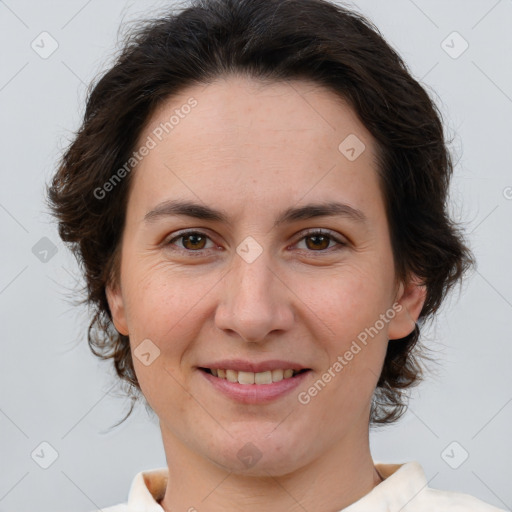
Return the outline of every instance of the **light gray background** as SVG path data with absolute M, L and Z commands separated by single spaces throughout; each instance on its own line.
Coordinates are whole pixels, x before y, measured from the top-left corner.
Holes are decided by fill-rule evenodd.
M 113 58 L 119 24 L 148 14 L 170 2 L 76 0 L 66 1 L 0 0 L 0 118 L 1 166 L 0 213 L 1 233 L 0 298 L 2 335 L 0 425 L 0 511 L 87 511 L 125 501 L 132 478 L 140 470 L 166 465 L 159 430 L 142 406 L 117 431 L 103 432 L 126 412 L 129 401 L 113 396 L 115 380 L 109 363 L 101 363 L 90 354 L 86 341 L 87 311 L 73 307 L 69 301 L 79 275 L 77 265 L 60 240 L 42 201 L 45 182 L 49 182 L 58 158 L 83 114 L 86 86 Z M 512 287 L 510 221 L 512 217 L 512 71 L 512 0 L 395 0 L 391 1 L 365 0 L 354 4 L 378 26 L 386 38 L 403 56 L 415 77 L 431 90 L 445 118 L 449 136 L 455 136 L 452 147 L 458 162 L 452 189 L 452 209 L 457 220 L 465 221 L 479 265 L 459 295 L 452 296 L 424 341 L 436 350 L 440 366 L 414 394 L 407 414 L 399 424 L 371 434 L 374 460 L 386 462 L 420 461 L 432 487 L 469 493 L 501 508 L 511 510 L 512 411 L 511 356 Z M 30 47 L 42 31 L 48 31 L 60 46 L 45 60 Z M 447 54 L 441 43 L 455 30 L 470 44 L 457 59 Z M 32 248 L 45 236 L 56 246 L 57 254 L 45 256 Z M 51 451 L 39 443 L 49 442 L 59 456 L 47 470 L 36 464 L 50 461 Z M 452 53 L 462 48 L 462 40 L 448 38 Z M 451 468 L 463 459 L 466 450 L 470 457 L 457 469 Z

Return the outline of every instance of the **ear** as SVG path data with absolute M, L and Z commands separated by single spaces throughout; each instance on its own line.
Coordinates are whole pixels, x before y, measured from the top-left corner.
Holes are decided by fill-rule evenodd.
M 105 288 L 106 295 L 115 328 L 121 334 L 128 336 L 128 331 L 126 319 L 126 315 L 124 303 L 121 291 L 119 286 L 114 286 L 109 283 Z
M 426 286 L 421 284 L 420 280 L 417 276 L 413 275 L 405 286 L 401 281 L 395 303 L 394 309 L 396 313 L 389 323 L 388 335 L 390 340 L 403 338 L 410 334 L 414 329 L 426 298 Z

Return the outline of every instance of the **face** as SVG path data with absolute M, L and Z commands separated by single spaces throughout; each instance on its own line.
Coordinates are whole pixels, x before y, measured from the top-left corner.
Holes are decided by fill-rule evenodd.
M 367 442 L 370 402 L 383 364 L 388 340 L 402 338 L 412 331 L 424 298 L 421 287 L 395 281 L 390 235 L 377 174 L 375 141 L 350 107 L 330 91 L 306 81 L 266 84 L 239 77 L 228 77 L 207 85 L 192 86 L 159 107 L 141 134 L 138 146 L 152 146 L 133 172 L 121 249 L 120 281 L 106 290 L 116 329 L 129 336 L 135 370 L 144 395 L 159 418 L 164 442 L 195 458 L 232 471 L 250 474 L 285 474 L 342 449 L 356 450 Z M 289 378 L 287 370 L 306 370 Z M 216 376 L 202 369 L 222 370 Z

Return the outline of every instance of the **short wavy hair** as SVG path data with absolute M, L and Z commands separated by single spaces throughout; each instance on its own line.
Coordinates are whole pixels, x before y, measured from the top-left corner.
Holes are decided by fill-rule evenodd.
M 66 151 L 47 191 L 49 208 L 58 220 L 60 238 L 69 245 L 79 262 L 85 278 L 84 301 L 94 310 L 87 337 L 94 354 L 104 359 L 112 359 L 118 375 L 132 401 L 129 416 L 138 398 L 143 398 L 134 369 L 128 337 L 121 334 L 114 328 L 105 291 L 106 284 L 119 280 L 120 246 L 132 173 L 128 173 L 104 199 L 96 193 L 131 156 L 142 129 L 158 106 L 188 86 L 210 83 L 219 77 L 236 74 L 267 82 L 280 82 L 295 79 L 313 81 L 346 100 L 375 139 L 378 156 L 378 174 L 388 220 L 397 279 L 408 280 L 414 273 L 426 287 L 426 299 L 414 331 L 404 338 L 389 341 L 382 371 L 373 395 L 370 416 L 370 425 L 389 424 L 399 419 L 407 408 L 407 390 L 423 379 L 422 360 L 426 353 L 419 342 L 420 326 L 437 311 L 447 294 L 474 262 L 460 228 L 448 215 L 448 192 L 453 165 L 445 140 L 441 114 L 423 87 L 412 76 L 404 62 L 371 22 L 350 8 L 321 0 L 194 0 L 190 3 L 139 25 L 127 37 L 114 63 L 89 90 L 83 122 Z

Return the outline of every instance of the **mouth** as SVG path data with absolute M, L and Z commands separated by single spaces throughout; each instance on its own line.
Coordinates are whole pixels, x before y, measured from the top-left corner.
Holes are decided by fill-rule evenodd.
M 234 383 L 245 385 L 269 385 L 286 380 L 297 378 L 297 376 L 310 371 L 310 369 L 301 369 L 297 370 L 293 369 L 275 369 L 256 373 L 247 371 L 239 371 L 230 369 L 208 368 L 203 368 L 201 367 L 198 369 L 219 379 Z

